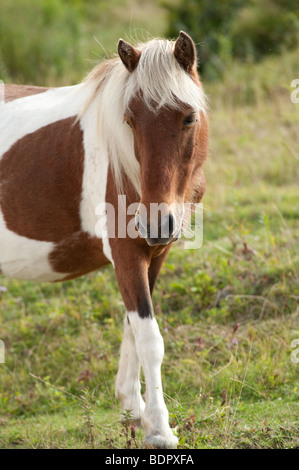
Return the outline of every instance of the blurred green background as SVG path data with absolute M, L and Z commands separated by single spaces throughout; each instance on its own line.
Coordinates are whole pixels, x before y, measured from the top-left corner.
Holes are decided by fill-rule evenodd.
M 270 54 L 283 53 L 297 47 L 299 34 L 299 3 L 294 0 L 164 0 L 149 1 L 145 0 L 113 0 L 109 1 L 97 0 L 0 0 L 0 76 L 6 81 L 22 82 L 38 84 L 61 84 L 79 81 L 84 73 L 102 58 L 116 52 L 118 38 L 144 40 L 152 36 L 176 37 L 181 29 L 190 34 L 196 42 L 200 59 L 199 69 L 201 73 L 210 79 L 218 79 L 231 64 L 232 60 L 250 63 L 257 61 Z
M 14 1 L 6 0 L 0 0 L 0 75 L 4 81 L 11 81 L 22 83 L 60 85 L 79 82 L 87 72 L 103 58 L 112 56 L 117 50 L 117 42 L 120 37 L 127 39 L 132 37 L 144 40 L 148 33 L 155 36 L 164 34 L 167 26 L 165 12 L 158 2 L 152 2 L 141 0 L 113 0 L 109 1 L 97 0 L 18 0 Z

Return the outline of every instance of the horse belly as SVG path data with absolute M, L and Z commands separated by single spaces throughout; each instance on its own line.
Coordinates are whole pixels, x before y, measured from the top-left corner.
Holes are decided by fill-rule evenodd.
M 102 240 L 87 233 L 82 231 L 76 232 L 64 239 L 56 243 L 34 240 L 19 235 L 7 229 L 0 211 L 0 273 L 13 278 L 24 280 L 47 282 L 61 281 L 76 278 L 85 274 L 96 270 L 111 262 L 104 253 Z

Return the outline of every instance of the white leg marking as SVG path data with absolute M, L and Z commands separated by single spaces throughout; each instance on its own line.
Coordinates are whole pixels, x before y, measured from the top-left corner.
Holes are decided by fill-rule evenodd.
M 128 316 L 134 336 L 137 354 L 144 372 L 146 384 L 146 407 L 142 419 L 142 424 L 146 431 L 145 444 L 146 447 L 168 448 L 176 448 L 178 442 L 169 426 L 168 419 L 169 415 L 164 401 L 161 378 L 161 366 L 164 354 L 164 343 L 157 322 L 155 318 L 140 318 L 137 312 L 129 312 Z
M 141 420 L 145 405 L 140 392 L 140 363 L 137 356 L 134 338 L 131 325 L 129 324 L 126 315 L 124 326 L 124 334 L 121 349 L 118 374 L 116 380 L 116 397 L 120 402 L 122 411 L 130 410 L 136 424 L 141 426 Z

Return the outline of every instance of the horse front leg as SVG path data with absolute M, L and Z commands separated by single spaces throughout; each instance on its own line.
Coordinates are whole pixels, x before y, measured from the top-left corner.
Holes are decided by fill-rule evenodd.
M 127 251 L 122 251 L 123 256 L 117 261 L 115 258 L 115 270 L 119 286 L 127 311 L 127 317 L 131 330 L 127 330 L 124 340 L 128 342 L 128 334 L 133 334 L 135 349 L 131 338 L 130 347 L 131 354 L 125 354 L 126 345 L 122 347 L 120 363 L 120 370 L 117 376 L 117 395 L 122 398 L 123 403 L 130 404 L 130 395 L 126 392 L 131 389 L 133 393 L 135 408 L 142 408 L 142 403 L 138 397 L 141 389 L 137 386 L 136 377 L 139 383 L 139 372 L 135 375 L 140 364 L 143 370 L 146 384 L 146 402 L 144 411 L 141 415 L 141 424 L 146 431 L 144 446 L 150 448 L 176 448 L 177 440 L 169 426 L 169 416 L 164 400 L 161 377 L 161 369 L 164 353 L 164 344 L 153 310 L 150 292 L 148 272 L 149 264 L 147 259 L 135 251 L 131 259 L 126 261 Z M 127 357 L 127 362 L 132 364 L 124 366 L 125 357 Z M 119 390 L 126 391 L 125 395 Z
M 124 323 L 124 331 L 120 354 L 119 367 L 116 380 L 115 394 L 120 403 L 123 414 L 121 420 L 125 421 L 129 411 L 129 413 L 136 426 L 141 426 L 141 420 L 145 407 L 144 401 L 141 395 L 140 374 L 140 363 L 137 355 L 133 331 L 127 315 L 126 315 Z
M 169 415 L 164 400 L 161 377 L 161 366 L 164 354 L 164 343 L 156 320 L 153 316 L 144 318 L 140 315 L 138 311 L 128 313 L 128 317 L 134 333 L 136 350 L 142 366 L 145 378 L 146 386 L 146 405 L 141 422 L 146 432 L 144 446 L 150 448 L 176 448 L 177 444 L 177 440 L 169 426 Z

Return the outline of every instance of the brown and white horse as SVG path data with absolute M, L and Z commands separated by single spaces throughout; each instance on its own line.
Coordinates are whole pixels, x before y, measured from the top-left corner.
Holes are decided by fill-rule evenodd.
M 119 57 L 104 62 L 95 68 L 85 81 L 75 86 L 48 89 L 44 88 L 12 85 L 5 86 L 5 102 L 0 103 L 0 273 L 6 276 L 35 281 L 61 281 L 75 278 L 110 263 L 114 266 L 119 287 L 126 309 L 124 333 L 116 382 L 116 394 L 123 410 L 130 410 L 136 421 L 145 428 L 145 447 L 176 448 L 177 440 L 169 426 L 167 409 L 164 402 L 161 379 L 161 367 L 164 351 L 163 341 L 154 315 L 151 297 L 156 279 L 172 243 L 178 236 L 184 215 L 183 205 L 187 202 L 198 202 L 204 193 L 205 183 L 202 167 L 207 153 L 208 139 L 205 97 L 196 69 L 196 53 L 193 40 L 182 31 L 176 41 L 153 40 L 135 47 L 120 39 L 118 46 Z M 112 236 L 112 227 L 119 214 L 119 194 L 124 194 L 126 208 L 135 203 L 136 213 L 126 213 L 125 225 L 133 221 L 140 233 L 136 237 L 119 236 L 119 231 Z M 149 209 L 151 203 L 163 203 L 169 208 L 159 220 L 158 234 L 151 236 L 151 220 L 138 207 Z M 106 217 L 105 226 L 99 229 L 97 208 L 104 203 L 110 203 L 115 209 L 114 218 Z M 140 393 L 140 365 L 143 369 L 146 383 L 146 404 Z M 167 238 L 161 236 L 163 226 L 169 229 Z

